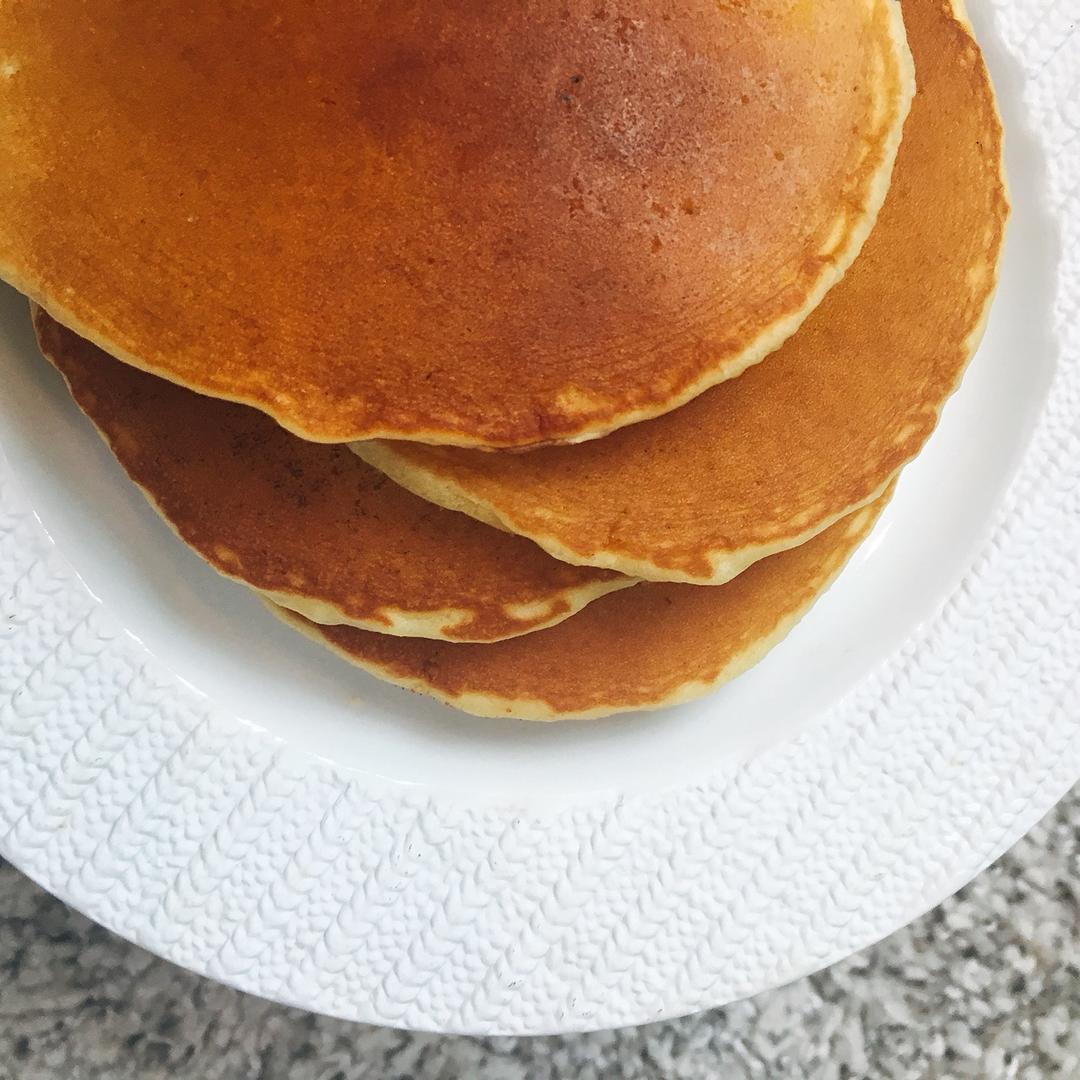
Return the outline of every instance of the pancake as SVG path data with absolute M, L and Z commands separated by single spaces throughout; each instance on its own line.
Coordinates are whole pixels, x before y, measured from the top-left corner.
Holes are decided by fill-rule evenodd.
M 63 374 L 78 404 L 96 426 L 130 476 L 181 538 L 218 571 L 319 622 L 345 623 L 393 635 L 412 635 L 461 641 L 493 641 L 556 624 L 602 594 L 634 583 L 616 574 L 560 564 L 530 542 L 433 506 L 404 491 L 342 447 L 323 446 L 297 439 L 261 413 L 243 406 L 206 398 L 114 360 L 37 309 L 34 322 L 43 352 Z
M 280 608 L 276 612 L 291 625 L 375 676 L 477 715 L 542 720 L 582 719 L 673 705 L 695 699 L 746 671 L 782 640 L 836 576 L 875 523 L 889 496 L 885 495 L 801 547 L 764 560 L 728 584 L 714 589 L 678 583 L 649 583 L 601 599 L 562 625 L 527 637 L 490 645 L 460 645 L 386 637 L 344 627 L 320 627 Z
M 988 75 L 966 21 L 944 0 L 905 0 L 904 11 L 920 80 L 888 200 L 858 261 L 792 340 L 766 363 L 700 397 L 678 411 L 587 445 L 541 449 L 527 455 L 491 454 L 390 442 L 357 444 L 356 452 L 423 497 L 531 538 L 555 556 L 571 563 L 611 568 L 643 578 L 720 584 L 764 556 L 798 545 L 878 494 L 894 474 L 924 446 L 980 339 L 996 280 L 1008 206 L 1002 170 L 1002 132 Z
M 616 7 L 596 0 L 525 0 L 512 4 L 271 0 L 190 6 L 129 0 L 0 3 L 0 274 L 64 323 L 124 361 L 209 395 L 258 406 L 302 438 L 324 442 L 383 437 L 468 446 L 516 447 L 589 438 L 671 409 L 761 359 L 791 334 L 855 257 L 881 207 L 912 90 L 910 59 L 896 0 L 627 0 Z

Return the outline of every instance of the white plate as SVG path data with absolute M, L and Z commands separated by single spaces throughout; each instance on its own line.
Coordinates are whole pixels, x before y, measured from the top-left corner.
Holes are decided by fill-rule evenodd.
M 1003 101 L 1015 208 L 1000 291 L 985 344 L 925 455 L 905 473 L 894 503 L 838 584 L 766 662 L 716 696 L 661 714 L 555 727 L 473 720 L 365 677 L 277 624 L 245 589 L 223 582 L 176 542 L 142 501 L 35 351 L 23 299 L 0 292 L 0 788 L 0 852 L 54 893 L 110 928 L 182 965 L 268 997 L 357 1020 L 441 1031 L 536 1033 L 628 1024 L 714 1006 L 821 967 L 887 934 L 956 889 L 1015 840 L 1080 777 L 1080 34 L 1057 0 L 995 0 L 972 11 Z

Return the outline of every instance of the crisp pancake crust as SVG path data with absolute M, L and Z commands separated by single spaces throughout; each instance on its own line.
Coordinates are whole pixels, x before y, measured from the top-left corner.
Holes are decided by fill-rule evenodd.
M 64 375 L 78 404 L 95 424 L 129 474 L 176 532 L 216 569 L 318 622 L 345 623 L 386 634 L 468 641 L 493 641 L 554 625 L 604 593 L 633 584 L 619 575 L 560 564 L 527 540 L 488 528 L 468 517 L 440 509 L 404 491 L 342 447 L 322 446 L 297 439 L 255 409 L 203 397 L 116 361 L 36 309 L 35 325 L 43 352 Z
M 83 336 L 137 366 L 208 394 L 253 404 L 305 438 L 329 443 L 376 436 L 495 448 L 584 439 L 666 411 L 761 359 L 790 335 L 857 254 L 883 199 L 912 88 L 910 61 L 896 0 L 626 0 L 617 6 L 591 0 L 442 3 L 269 0 L 188 7 L 145 0 L 39 0 L 0 4 L 0 273 Z
M 892 187 L 873 234 L 850 272 L 794 337 L 770 360 L 675 412 L 584 446 L 549 448 L 521 456 L 395 443 L 358 443 L 356 452 L 423 497 L 531 537 L 561 559 L 654 579 L 723 583 L 759 558 L 802 542 L 875 495 L 922 448 L 980 339 L 996 278 L 1008 207 L 1002 168 L 1002 133 L 987 72 L 967 24 L 945 0 L 906 0 L 904 8 L 920 86 L 905 132 Z
M 693 700 L 747 670 L 779 642 L 835 577 L 877 519 L 889 496 L 884 496 L 801 547 L 763 561 L 727 585 L 709 589 L 686 584 L 650 583 L 602 599 L 558 627 L 521 639 L 481 647 L 389 638 L 344 627 L 320 627 L 281 609 L 276 612 L 290 624 L 376 676 L 478 715 L 543 720 L 593 718 L 631 710 L 652 709 Z

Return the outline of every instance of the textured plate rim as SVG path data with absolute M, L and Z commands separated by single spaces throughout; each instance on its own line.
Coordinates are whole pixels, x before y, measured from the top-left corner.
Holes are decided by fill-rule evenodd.
M 1080 777 L 1080 122 L 1080 33 L 1057 0 L 989 0 L 999 36 L 1026 75 L 1025 105 L 1050 161 L 1048 201 L 1065 234 L 1054 327 L 1062 353 L 1044 413 L 987 542 L 945 608 L 802 736 L 697 785 L 641 795 L 600 794 L 555 807 L 476 803 L 359 778 L 230 718 L 173 678 L 114 622 L 55 551 L 0 459 L 0 710 L 0 853 L 54 894 L 113 931 L 193 971 L 291 1005 L 369 1023 L 471 1034 L 536 1034 L 618 1026 L 687 1013 L 744 997 L 827 965 L 887 935 L 961 886 L 1022 836 Z

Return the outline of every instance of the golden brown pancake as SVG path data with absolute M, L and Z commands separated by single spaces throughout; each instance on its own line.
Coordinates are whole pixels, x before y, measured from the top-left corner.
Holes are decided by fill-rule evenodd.
M 427 503 L 403 490 L 342 447 L 323 446 L 298 439 L 254 409 L 201 396 L 116 361 L 36 309 L 35 325 L 43 352 L 62 372 L 78 404 L 94 423 L 128 473 L 175 531 L 216 569 L 319 622 L 346 623 L 383 633 L 469 641 L 493 641 L 554 625 L 602 594 L 634 583 L 616 574 L 560 564 L 532 543 Z
M 303 437 L 328 443 L 381 436 L 469 446 L 512 447 L 588 438 L 673 408 L 775 350 L 841 276 L 865 239 L 884 197 L 912 88 L 910 60 L 896 0 L 623 0 L 408 3 L 284 0 L 190 5 L 142 0 L 0 2 L 0 275 L 116 357 L 201 392 L 257 406 Z
M 980 339 L 994 286 L 1008 208 L 1001 161 L 1002 133 L 988 76 L 967 24 L 945 0 L 905 0 L 904 9 L 920 86 L 906 129 L 891 190 L 873 234 L 852 269 L 792 340 L 770 360 L 666 416 L 582 446 L 549 448 L 515 456 L 390 442 L 359 444 L 356 452 L 423 497 L 530 537 L 558 558 L 653 579 L 722 583 L 766 555 L 800 544 L 848 512 L 874 498 L 894 474 L 922 448 Z
M 542 720 L 593 718 L 631 710 L 652 709 L 693 700 L 747 670 L 782 640 L 836 576 L 877 519 L 891 492 L 800 547 L 765 560 L 724 586 L 712 588 L 676 583 L 649 583 L 601 599 L 562 625 L 524 638 L 488 645 L 464 645 L 386 637 L 345 627 L 320 627 L 282 609 L 276 611 L 285 621 L 376 676 L 477 715 Z

